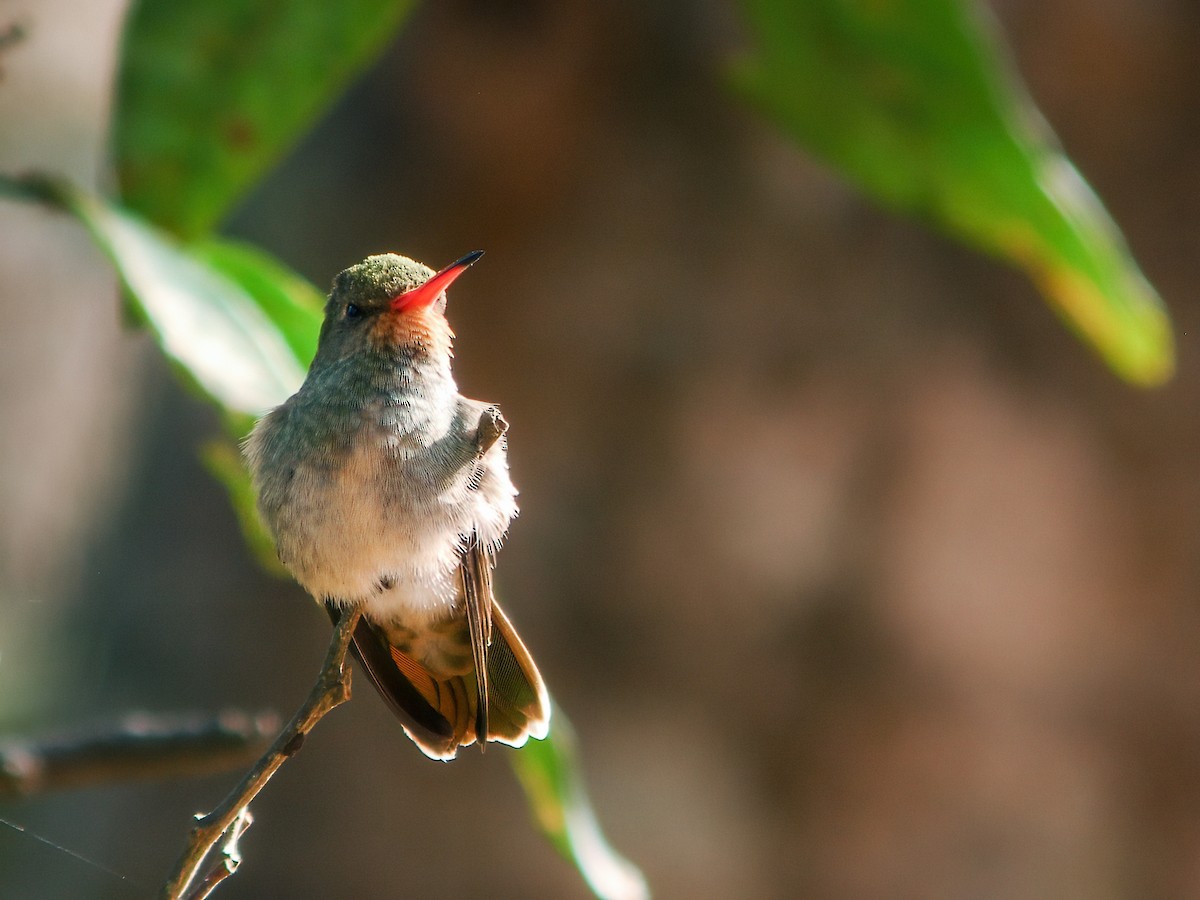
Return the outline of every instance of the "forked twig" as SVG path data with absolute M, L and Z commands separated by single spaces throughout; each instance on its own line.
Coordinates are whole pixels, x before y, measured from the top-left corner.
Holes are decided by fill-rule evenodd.
M 203 900 L 209 896 L 219 883 L 234 873 L 240 865 L 242 859 L 238 842 L 240 838 L 254 821 L 248 806 L 244 806 L 225 833 L 226 839 L 220 846 L 220 861 L 210 867 L 200 882 L 187 894 L 188 900 Z
M 306 736 L 324 716 L 351 696 L 351 670 L 346 657 L 351 640 L 361 615 L 361 609 L 356 608 L 345 611 L 337 624 L 321 671 L 310 695 L 266 752 L 231 793 L 209 814 L 199 817 L 190 835 L 188 845 L 159 894 L 163 900 L 198 900 L 208 896 L 218 883 L 233 872 L 241 860 L 236 843 L 251 822 L 247 807 L 282 764 L 299 750 Z M 224 836 L 219 862 L 201 874 L 202 865 Z

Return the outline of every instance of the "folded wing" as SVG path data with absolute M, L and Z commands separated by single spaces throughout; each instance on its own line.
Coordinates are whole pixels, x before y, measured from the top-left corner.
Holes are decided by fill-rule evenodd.
M 445 621 L 415 631 L 401 622 L 376 623 L 363 618 L 356 629 L 353 647 L 354 654 L 411 739 L 430 758 L 448 760 L 455 757 L 458 747 L 476 742 L 478 735 L 519 748 L 530 737 L 541 740 L 549 731 L 550 706 L 547 692 L 533 659 L 493 595 L 491 579 L 492 560 L 487 549 L 474 542 L 464 551 L 460 595 L 454 614 Z M 336 620 L 337 610 L 329 608 Z

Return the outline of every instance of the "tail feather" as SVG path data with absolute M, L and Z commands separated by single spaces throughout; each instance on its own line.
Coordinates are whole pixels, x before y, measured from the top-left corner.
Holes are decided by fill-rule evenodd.
M 488 703 L 489 709 L 488 740 L 501 742 L 516 747 L 523 746 L 529 738 L 542 739 L 548 734 L 551 708 L 547 691 L 531 656 L 500 606 L 493 600 L 493 639 L 489 649 L 487 667 L 489 679 Z
M 406 733 L 426 755 L 436 759 L 450 759 L 456 754 L 455 727 L 430 701 L 420 688 L 421 680 L 416 662 L 410 676 L 398 666 L 386 643 L 372 624 L 363 617 L 356 628 L 351 651 L 400 722 Z M 336 616 L 335 610 L 331 607 L 330 614 Z
M 356 657 L 411 739 L 430 758 L 445 760 L 453 759 L 459 747 L 477 742 L 477 722 L 487 722 L 487 739 L 520 748 L 531 737 L 542 739 L 548 734 L 550 709 L 547 692 L 530 654 L 498 604 L 493 599 L 491 640 L 486 652 L 487 714 L 480 717 L 476 671 L 472 661 L 457 667 L 457 672 L 438 665 L 438 659 L 462 659 L 461 642 L 468 640 L 465 620 L 454 632 L 422 636 L 417 653 L 411 643 L 402 646 L 388 637 L 388 630 L 363 618 L 356 630 L 353 647 Z

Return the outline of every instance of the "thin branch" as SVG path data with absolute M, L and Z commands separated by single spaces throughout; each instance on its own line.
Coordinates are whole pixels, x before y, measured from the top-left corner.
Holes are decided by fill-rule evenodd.
M 240 865 L 242 859 L 238 842 L 240 838 L 254 821 L 248 807 L 243 807 L 225 834 L 227 839 L 221 844 L 219 862 L 211 867 L 201 882 L 188 896 L 188 900 L 203 900 L 209 896 L 221 882 L 234 873 Z
M 269 712 L 254 716 L 230 711 L 214 718 L 153 716 L 146 714 L 129 715 L 115 726 L 90 732 L 42 739 L 8 740 L 0 743 L 0 797 L 27 796 L 43 792 L 125 781 L 213 773 L 246 763 L 260 754 L 271 733 L 278 729 L 278 718 Z
M 191 832 L 188 845 L 162 889 L 160 896 L 165 900 L 200 900 L 236 868 L 238 860 L 237 841 L 250 823 L 247 807 L 285 761 L 300 749 L 306 736 L 327 713 L 351 697 L 351 670 L 346 658 L 350 642 L 361 615 L 361 609 L 355 608 L 344 613 L 336 626 L 324 664 L 310 695 L 268 750 L 220 805 L 207 815 L 200 817 Z M 220 861 L 204 873 L 196 887 L 191 887 L 210 852 L 225 837 Z

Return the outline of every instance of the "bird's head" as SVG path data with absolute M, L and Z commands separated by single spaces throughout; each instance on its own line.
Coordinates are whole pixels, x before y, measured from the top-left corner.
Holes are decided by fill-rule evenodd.
M 474 251 L 436 273 L 424 265 L 406 257 L 394 254 L 375 255 L 341 272 L 335 279 L 325 309 L 317 356 L 336 360 L 359 350 L 369 349 L 384 352 L 399 347 L 449 353 L 453 334 L 445 317 L 446 290 L 456 278 L 483 255 L 483 251 Z

